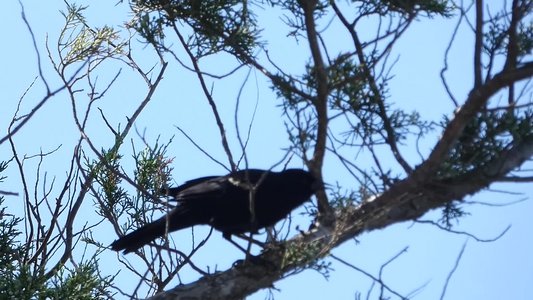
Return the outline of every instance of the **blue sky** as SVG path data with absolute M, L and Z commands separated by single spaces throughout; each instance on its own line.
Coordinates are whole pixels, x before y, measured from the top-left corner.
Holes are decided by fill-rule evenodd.
M 423 224 L 402 223 L 377 231 L 368 232 L 334 250 L 333 254 L 376 276 L 382 264 L 406 247 L 407 251 L 385 269 L 383 277 L 389 286 L 404 295 L 425 285 L 414 299 L 439 299 L 445 281 L 463 245 L 467 243 L 460 263 L 448 287 L 445 299 L 529 299 L 533 277 L 533 239 L 530 233 L 533 190 L 529 184 L 495 185 L 490 188 L 524 194 L 512 195 L 507 193 L 483 192 L 469 200 L 497 203 L 504 203 L 524 198 L 530 199 L 514 205 L 497 208 L 474 204 L 465 208 L 471 215 L 461 219 L 455 230 L 468 232 L 485 239 L 493 238 L 510 225 L 510 230 L 496 242 L 482 243 L 462 235 L 454 235 Z M 225 173 L 223 169 L 208 159 L 181 136 L 174 126 L 182 128 L 219 160 L 225 160 L 211 113 L 194 77 L 173 61 L 152 101 L 135 124 L 140 131 L 146 130 L 148 140 L 153 141 L 160 135 L 163 140 L 176 136 L 169 150 L 175 158 L 173 164 L 176 184 L 199 176 Z M 454 108 L 445 93 L 439 78 L 445 49 L 456 21 L 435 18 L 418 20 L 398 44 L 393 56 L 400 56 L 392 72 L 390 93 L 395 105 L 411 110 L 418 110 L 424 119 L 439 121 L 443 115 L 450 115 Z M 1 13 L 0 29 L 8 46 L 0 47 L 0 67 L 5 71 L 0 84 L 1 91 L 0 128 L 6 128 L 16 108 L 19 98 L 38 74 L 35 51 L 28 31 L 22 20 L 18 1 L 7 0 Z M 49 179 L 63 177 L 77 136 L 67 95 L 62 93 L 49 101 L 15 138 L 19 153 L 30 155 L 51 150 L 61 145 L 57 153 L 47 158 L 43 165 Z M 242 95 L 244 99 L 239 117 L 241 129 L 246 129 L 254 106 L 258 106 L 248 153 L 252 166 L 265 168 L 280 160 L 286 137 L 277 100 L 260 74 L 253 71 Z M 328 258 L 334 269 L 327 280 L 315 271 L 306 271 L 276 283 L 275 299 L 354 299 L 356 292 L 366 293 L 372 283 L 367 277 Z M 139 78 L 119 62 L 110 62 L 98 76 L 102 86 L 122 67 L 123 75 L 104 100 L 96 104 L 104 110 L 112 125 L 123 124 L 144 96 L 145 91 Z M 64 21 L 58 10 L 66 10 L 63 1 L 23 1 L 27 17 L 34 32 L 44 72 L 52 89 L 61 85 L 48 60 L 44 45 L 47 37 L 52 50 Z M 472 35 L 463 27 L 450 54 L 449 82 L 458 99 L 464 99 L 472 82 L 471 59 Z M 288 38 L 278 33 L 284 30 L 278 18 L 262 17 L 268 25 L 263 37 L 269 40 L 272 57 L 291 70 L 301 70 L 308 54 L 305 40 L 287 50 Z M 232 79 L 211 83 L 233 146 L 237 151 L 233 121 L 234 102 L 247 71 L 242 70 Z M 194 257 L 196 264 L 224 270 L 243 255 L 215 234 L 204 249 Z M 93 1 L 86 14 L 88 23 L 100 27 L 104 25 L 120 26 L 128 17 L 125 5 L 115 7 L 102 1 Z M 105 148 L 112 145 L 113 137 L 105 128 L 95 110 L 89 133 L 97 146 Z M 341 168 L 329 158 L 325 171 L 327 181 L 349 185 L 353 183 Z M 158 63 L 153 51 L 136 43 L 134 54 L 145 68 Z M 25 98 L 21 108 L 27 112 L 44 94 L 43 85 L 38 81 Z M 114 273 L 119 267 L 115 253 L 104 253 L 101 260 L 104 272 Z M 12 165 L 2 190 L 20 191 L 19 177 Z M 231 63 L 214 58 L 203 63 L 204 68 L 215 71 L 229 70 Z M 416 165 L 421 160 L 411 144 L 401 148 L 411 165 Z M 113 231 L 102 229 L 92 234 L 105 244 L 115 240 Z M 123 272 L 116 282 L 127 290 L 136 286 L 130 274 Z M 189 247 L 190 232 L 185 231 L 174 234 L 181 247 Z M 9 209 L 20 210 L 23 201 L 22 197 L 8 197 L 6 203 Z M 422 153 L 426 156 L 439 133 L 422 142 Z M 346 46 L 333 34 L 328 37 L 333 48 L 341 49 Z M 184 282 L 191 282 L 197 274 L 184 270 L 179 274 Z M 0 158 L 8 158 L 11 154 L 7 144 L 1 144 Z M 34 159 L 26 164 L 29 175 L 37 163 Z M 249 298 L 265 299 L 263 290 Z M 82 207 L 89 215 L 92 208 L 89 202 Z M 434 211 L 423 218 L 434 219 L 439 216 Z M 303 227 L 308 225 L 309 220 L 298 218 Z M 205 232 L 207 228 L 197 228 L 195 234 Z M 394 168 L 399 168 L 394 162 L 384 160 Z M 365 167 L 365 160 L 357 162 Z M 138 141 L 133 131 L 131 137 Z M 302 166 L 294 161 L 293 166 Z

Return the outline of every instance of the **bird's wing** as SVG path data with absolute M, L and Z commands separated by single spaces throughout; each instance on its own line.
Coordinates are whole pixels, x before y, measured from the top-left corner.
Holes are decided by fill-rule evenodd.
M 189 181 L 184 184 L 189 185 L 184 188 L 179 188 L 179 192 L 173 195 L 177 201 L 184 202 L 198 200 L 206 200 L 223 197 L 229 189 L 228 183 L 227 176 L 218 177 L 214 176 L 210 176 Z
M 213 179 L 221 177 L 219 176 L 205 176 L 207 177 L 203 177 L 190 180 L 185 182 L 177 187 L 167 188 L 163 188 L 161 191 L 162 194 L 176 198 L 177 197 L 179 193 L 194 186 Z
M 193 201 L 197 202 L 202 200 L 211 201 L 218 199 L 233 198 L 225 200 L 226 201 L 236 200 L 234 198 L 248 197 L 248 190 L 262 178 L 268 171 L 253 169 L 243 170 L 232 173 L 225 176 L 210 176 L 198 178 L 188 181 L 176 188 L 169 188 L 167 194 L 173 197 L 177 202 L 184 202 Z
M 232 173 L 225 176 L 207 176 L 187 181 L 178 187 L 166 189 L 163 192 L 179 201 L 201 197 L 219 195 L 230 190 L 235 191 L 235 189 L 240 190 L 247 190 L 249 187 L 249 183 L 254 184 L 259 181 L 259 180 L 266 171 L 253 169 L 243 170 Z

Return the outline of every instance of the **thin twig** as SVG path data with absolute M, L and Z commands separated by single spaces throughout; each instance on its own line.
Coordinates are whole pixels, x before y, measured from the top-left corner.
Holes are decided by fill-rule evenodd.
M 379 278 L 378 278 L 358 267 L 350 263 L 343 259 L 342 259 L 335 255 L 331 254 L 330 257 L 347 266 L 361 273 L 370 278 L 375 282 L 377 282 L 381 285 L 387 290 L 391 293 L 397 296 L 401 299 L 403 299 L 407 300 L 407 298 L 403 296 L 398 292 L 397 292 L 391 288 L 386 284 Z
M 444 300 L 444 299 L 448 286 L 453 275 L 457 269 L 459 265 L 461 259 L 467 244 L 467 241 L 465 241 L 457 257 L 454 265 L 452 269 L 448 275 L 444 285 L 443 290 L 441 294 L 440 300 Z

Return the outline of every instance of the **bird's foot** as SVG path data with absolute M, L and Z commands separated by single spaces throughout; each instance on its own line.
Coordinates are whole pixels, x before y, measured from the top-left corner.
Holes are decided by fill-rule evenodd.
M 249 254 L 245 259 L 238 260 L 233 263 L 233 267 L 235 267 L 246 266 L 247 264 L 260 265 L 267 267 L 272 267 L 276 266 L 270 261 L 264 258 L 260 255 L 253 255 Z

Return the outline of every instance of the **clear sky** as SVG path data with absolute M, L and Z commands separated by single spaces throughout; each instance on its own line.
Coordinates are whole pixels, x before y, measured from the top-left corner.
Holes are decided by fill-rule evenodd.
M 484 192 L 468 200 L 495 203 L 506 203 L 524 198 L 528 200 L 510 206 L 498 207 L 475 205 L 464 207 L 471 214 L 461 219 L 454 230 L 468 232 L 482 239 L 494 238 L 510 225 L 509 231 L 497 241 L 489 243 L 478 242 L 464 235 L 455 235 L 424 224 L 402 223 L 377 231 L 368 232 L 334 250 L 333 254 L 378 277 L 381 265 L 407 247 L 407 251 L 384 269 L 383 278 L 390 288 L 405 295 L 422 287 L 414 299 L 439 299 L 446 279 L 465 242 L 466 246 L 459 265 L 449 284 L 445 299 L 531 299 L 533 272 L 532 200 L 533 190 L 530 184 L 516 185 L 495 185 L 490 188 L 524 194 Z M 178 125 L 221 161 L 225 159 L 212 115 L 194 76 L 173 61 L 153 100 L 135 124 L 141 132 L 145 130 L 149 141 L 155 141 L 159 135 L 164 140 L 176 136 L 169 150 L 174 159 L 174 178 L 177 183 L 200 176 L 226 173 L 223 169 L 194 148 L 174 127 Z M 394 67 L 390 90 L 391 98 L 397 106 L 419 111 L 423 119 L 440 121 L 443 115 L 451 115 L 454 108 L 445 93 L 439 78 L 444 53 L 456 21 L 436 18 L 418 20 L 398 44 L 392 57 L 400 57 Z M 3 2 L 0 23 L 4 44 L 0 49 L 0 67 L 3 71 L 1 85 L 0 129 L 4 130 L 11 119 L 20 97 L 38 74 L 36 55 L 29 32 L 21 17 L 21 8 L 18 1 L 8 0 Z M 47 158 L 43 165 L 50 180 L 55 176 L 59 182 L 65 173 L 77 135 L 67 94 L 63 92 L 49 101 L 15 138 L 20 155 L 31 155 L 61 147 L 57 153 Z M 244 99 L 239 117 L 241 128 L 246 130 L 255 102 L 258 106 L 248 153 L 251 166 L 265 168 L 280 160 L 286 137 L 277 100 L 262 76 L 253 71 L 242 95 Z M 307 271 L 276 283 L 275 299 L 355 299 L 356 292 L 361 292 L 364 298 L 372 283 L 367 277 L 327 257 L 333 269 L 328 279 L 314 271 Z M 53 90 L 60 85 L 47 56 L 45 45 L 47 40 L 53 53 L 64 20 L 59 11 L 66 9 L 63 1 L 22 1 L 40 53 L 44 72 Z M 141 80 L 122 64 L 115 62 L 105 66 L 109 73 L 99 73 L 98 81 L 104 86 L 121 67 L 123 73 L 114 89 L 97 105 L 103 109 L 111 124 L 123 124 L 145 95 Z M 472 82 L 472 34 L 462 29 L 450 54 L 449 82 L 458 99 L 464 99 Z M 306 42 L 302 39 L 299 46 L 285 49 L 288 39 L 279 19 L 262 16 L 261 20 L 268 25 L 263 37 L 269 40 L 272 57 L 293 71 L 301 70 L 308 55 Z M 214 94 L 228 128 L 230 139 L 236 149 L 233 120 L 234 103 L 247 70 L 240 70 L 235 78 L 213 83 Z M 194 259 L 198 266 L 225 269 L 243 255 L 216 234 Z M 86 13 L 88 23 L 100 27 L 104 25 L 119 26 L 129 17 L 125 4 L 116 7 L 106 1 L 85 1 L 90 5 Z M 114 138 L 105 128 L 95 110 L 89 132 L 97 147 L 109 148 Z M 332 162 L 325 167 L 326 181 L 348 186 L 352 183 L 343 170 Z M 134 54 L 144 68 L 157 64 L 157 58 L 151 49 L 135 43 Z M 44 96 L 44 86 L 38 81 L 25 98 L 21 108 L 26 112 Z M 114 253 L 104 253 L 101 260 L 103 272 L 114 273 L 121 267 Z M 12 165 L 8 173 L 9 178 L 0 189 L 20 192 L 19 177 Z M 220 72 L 231 69 L 228 62 L 218 58 L 203 63 L 206 69 Z M 93 237 L 106 245 L 116 238 L 110 229 L 93 231 Z M 420 158 L 411 144 L 401 147 L 412 166 L 420 162 Z M 127 290 L 137 285 L 124 271 L 118 278 L 117 284 Z M 9 209 L 20 210 L 23 202 L 22 197 L 8 197 L 6 203 Z M 422 154 L 427 155 L 439 132 L 422 142 Z M 335 50 L 347 46 L 333 35 L 327 40 Z M 190 231 L 175 233 L 175 241 L 190 241 Z M 191 282 L 197 275 L 185 269 L 180 275 L 184 282 Z M 8 144 L 1 144 L 0 160 L 11 156 Z M 30 160 L 26 166 L 30 175 L 37 162 Z M 264 300 L 266 293 L 262 291 L 249 298 Z M 422 219 L 439 218 L 434 211 Z M 393 161 L 382 161 L 390 167 L 399 168 Z M 309 221 L 298 217 L 298 221 L 305 228 Z M 92 208 L 89 202 L 82 208 L 89 214 Z M 371 299 L 376 299 L 379 292 L 375 287 Z M 197 228 L 195 234 L 205 232 L 206 228 Z M 301 163 L 294 161 L 292 165 L 298 167 Z M 364 160 L 356 163 L 366 166 Z

